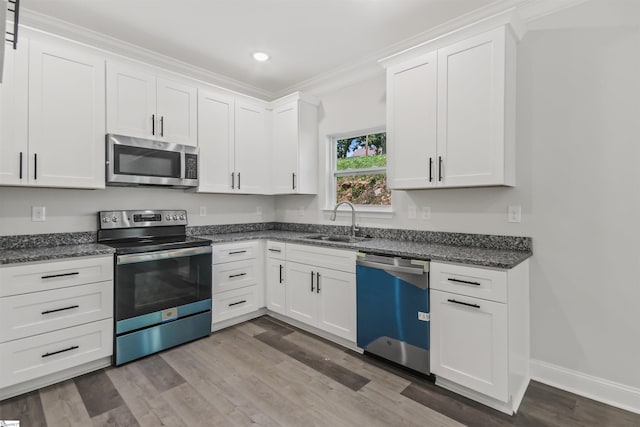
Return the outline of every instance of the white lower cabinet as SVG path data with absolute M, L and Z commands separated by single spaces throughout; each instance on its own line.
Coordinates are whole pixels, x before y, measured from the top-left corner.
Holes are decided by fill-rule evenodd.
M 431 338 L 432 346 L 431 356 L 432 370 L 435 374 L 494 398 L 504 401 L 508 401 L 508 383 L 507 354 L 508 350 L 507 329 L 507 309 L 505 304 L 488 301 L 435 290 L 431 290 Z
M 266 294 L 267 298 L 266 305 L 269 310 L 279 314 L 285 314 L 286 292 L 286 283 L 285 279 L 286 275 L 286 265 L 284 259 L 271 258 L 269 256 L 266 260 L 266 282 L 267 290 Z
M 0 400 L 109 365 L 113 347 L 113 255 L 95 257 L 82 257 L 43 262 L 1 266 L 0 271 L 0 379 Z
M 430 349 L 431 370 L 436 376 L 436 384 L 510 414 L 517 411 L 530 379 L 529 366 L 530 351 L 529 336 L 529 260 L 509 270 L 499 270 L 435 262 L 430 264 L 430 330 L 431 334 Z
M 213 245 L 213 287 L 212 330 L 228 326 L 234 323 L 226 323 L 220 327 L 222 322 L 226 322 L 238 317 L 238 322 L 245 320 L 242 316 L 256 312 L 265 305 L 264 301 L 263 258 L 259 255 L 263 244 L 259 241 L 247 241 L 225 244 Z
M 355 275 L 353 271 L 355 267 L 355 252 L 342 250 L 303 245 L 287 244 L 286 283 L 286 316 L 352 342 L 356 341 L 356 298 Z M 293 260 L 309 260 L 316 259 L 315 263 L 304 264 Z

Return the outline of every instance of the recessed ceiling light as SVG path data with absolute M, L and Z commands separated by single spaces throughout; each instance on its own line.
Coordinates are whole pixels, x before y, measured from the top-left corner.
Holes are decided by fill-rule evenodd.
M 263 52 L 254 52 L 252 56 L 256 61 L 263 62 L 267 61 L 270 58 L 268 54 Z

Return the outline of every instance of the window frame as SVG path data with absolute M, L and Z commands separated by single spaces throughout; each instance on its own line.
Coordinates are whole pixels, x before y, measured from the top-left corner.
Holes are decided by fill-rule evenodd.
M 337 151 L 336 142 L 343 139 L 354 138 L 360 136 L 386 132 L 385 126 L 378 126 L 372 128 L 328 135 L 326 170 L 327 168 L 326 178 L 326 198 L 324 211 L 327 213 L 333 212 L 336 203 L 337 193 L 336 195 L 337 178 L 340 176 L 349 176 L 384 173 L 388 177 L 388 164 L 384 167 L 379 167 L 363 169 L 350 169 L 342 171 L 337 171 Z M 359 213 L 363 213 L 382 214 L 386 216 L 393 213 L 393 193 L 390 205 L 354 205 Z

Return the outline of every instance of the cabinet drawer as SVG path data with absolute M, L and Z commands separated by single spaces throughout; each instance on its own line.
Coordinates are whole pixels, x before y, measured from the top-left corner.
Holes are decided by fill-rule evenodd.
M 67 287 L 82 284 L 109 281 L 113 279 L 113 271 L 114 267 L 113 256 L 106 256 L 68 259 L 61 261 L 55 261 L 31 264 L 24 264 L 0 268 L 0 297 L 15 295 Z
M 329 248 L 308 245 L 288 244 L 286 248 L 287 261 L 291 261 L 314 266 L 327 268 L 351 273 L 355 273 L 356 252 L 352 251 Z
M 213 264 L 217 264 L 242 260 L 253 259 L 257 257 L 258 246 L 259 242 L 253 241 L 247 242 L 239 242 L 227 244 L 215 245 L 213 247 Z
M 266 244 L 266 254 L 268 258 L 285 260 L 285 252 L 286 244 L 283 242 L 268 241 Z
M 109 281 L 57 289 L 46 291 L 0 298 L 0 322 L 3 326 L 0 330 L 0 342 L 13 340 L 112 317 L 113 313 L 113 283 Z
M 507 272 L 466 266 L 432 262 L 430 265 L 430 287 L 434 289 L 505 303 L 507 300 Z
M 113 346 L 113 319 L 104 320 L 31 337 L 0 344 L 0 387 L 5 387 L 57 372 L 111 355 Z
M 216 294 L 239 288 L 257 284 L 258 282 L 257 260 L 248 260 L 244 261 L 238 261 L 215 265 L 213 268 L 213 293 Z
M 258 310 L 262 305 L 262 298 L 260 294 L 264 289 L 259 286 L 251 286 L 225 292 L 214 296 L 213 302 L 212 321 L 214 323 L 229 319 Z

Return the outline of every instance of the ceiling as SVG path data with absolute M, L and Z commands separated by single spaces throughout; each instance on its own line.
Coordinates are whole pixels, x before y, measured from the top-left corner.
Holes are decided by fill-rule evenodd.
M 391 46 L 460 16 L 493 3 L 496 0 L 21 0 L 21 7 L 66 21 L 231 78 L 250 86 L 275 94 L 294 88 L 301 83 L 376 54 Z M 272 57 L 267 63 L 257 63 L 250 55 L 257 50 L 268 52 Z

